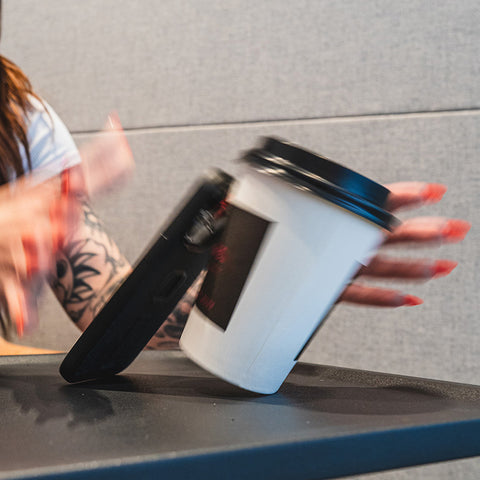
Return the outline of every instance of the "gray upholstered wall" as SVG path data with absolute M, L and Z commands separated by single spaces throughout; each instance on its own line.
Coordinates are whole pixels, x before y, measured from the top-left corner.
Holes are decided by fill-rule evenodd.
M 448 183 L 449 190 L 440 206 L 421 210 L 420 214 L 459 216 L 472 221 L 473 229 L 464 244 L 441 247 L 441 255 L 457 259 L 461 264 L 451 276 L 429 284 L 409 286 L 409 291 L 426 299 L 423 306 L 392 311 L 347 307 L 337 308 L 305 355 L 304 360 L 462 382 L 480 383 L 480 323 L 478 318 L 480 171 L 477 160 L 480 147 L 480 28 L 480 4 L 475 0 L 440 1 L 316 0 L 137 0 L 42 0 L 4 0 L 2 52 L 16 61 L 29 74 L 37 90 L 55 107 L 80 143 L 101 126 L 109 110 L 118 110 L 137 160 L 136 177 L 126 189 L 97 206 L 111 232 L 130 260 L 134 261 L 196 176 L 210 166 L 220 166 L 235 173 L 238 151 L 250 147 L 259 135 L 276 134 L 317 150 L 383 182 L 418 179 Z M 27 342 L 52 348 L 68 349 L 78 335 L 51 297 L 46 296 L 41 327 Z M 471 460 L 378 475 L 382 478 L 478 478 L 479 461 Z M 428 255 L 431 251 L 417 248 L 414 255 Z

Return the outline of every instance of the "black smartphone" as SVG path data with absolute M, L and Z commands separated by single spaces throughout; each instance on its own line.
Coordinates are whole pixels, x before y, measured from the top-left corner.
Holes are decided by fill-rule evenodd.
M 121 372 L 134 360 L 166 319 L 191 285 L 208 263 L 211 243 L 216 234 L 216 212 L 220 211 L 233 178 L 219 169 L 213 171 L 194 186 L 165 228 L 158 233 L 151 244 L 139 258 L 132 271 L 67 354 L 60 367 L 60 374 L 69 382 L 76 382 L 108 376 Z

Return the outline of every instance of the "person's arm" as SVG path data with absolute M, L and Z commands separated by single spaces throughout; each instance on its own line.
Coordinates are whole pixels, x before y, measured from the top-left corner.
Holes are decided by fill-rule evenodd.
M 56 271 L 49 279 L 50 285 L 65 311 L 76 325 L 83 330 L 90 324 L 119 286 L 131 272 L 131 266 L 107 232 L 102 222 L 93 210 L 87 201 L 82 201 L 81 220 L 79 226 L 66 240 L 65 247 L 57 254 Z M 201 274 L 146 346 L 147 349 L 169 349 L 178 348 L 178 342 L 204 276 Z
M 96 198 L 130 174 L 133 168 L 133 156 L 116 115 L 110 116 L 106 128 L 78 151 L 65 125 L 47 104 L 33 101 L 33 110 L 28 120 L 28 137 L 33 170 L 26 175 L 29 185 L 40 184 L 34 189 L 14 190 L 26 203 L 35 190 L 53 191 L 53 195 L 59 199 L 59 220 L 63 240 L 60 249 L 54 247 L 49 268 L 40 270 L 48 280 L 65 310 L 76 324 L 84 330 L 131 269 L 128 263 L 105 230 L 102 223 L 92 209 L 86 198 Z M 28 274 L 22 282 L 27 297 L 35 294 L 27 291 L 31 279 Z M 39 221 L 33 210 L 33 205 L 29 205 L 35 224 Z M 45 241 L 39 234 L 34 236 L 38 243 Z M 49 222 L 49 211 L 47 207 L 47 225 Z M 31 237 L 34 232 L 27 232 Z M 39 253 L 38 248 L 32 250 Z
M 199 291 L 204 277 L 204 272 L 197 279 L 191 287 L 187 291 L 185 295 L 153 336 L 146 346 L 146 349 L 152 350 L 169 349 L 173 349 L 178 348 L 178 343 L 189 315 Z
M 57 255 L 56 262 L 56 271 L 49 277 L 49 282 L 56 296 L 67 313 L 74 323 L 82 330 L 88 326 L 118 287 L 131 271 L 131 266 L 107 232 L 103 224 L 86 200 L 82 199 L 80 203 L 81 207 L 80 220 L 77 228 L 68 235 L 64 246 Z

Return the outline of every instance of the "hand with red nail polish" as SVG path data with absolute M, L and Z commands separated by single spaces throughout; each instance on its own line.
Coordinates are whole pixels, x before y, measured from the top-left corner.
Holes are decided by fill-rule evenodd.
M 58 212 L 58 191 L 53 184 L 46 183 L 35 185 L 30 179 L 24 178 L 7 186 L 0 187 L 0 301 L 4 311 L 2 327 L 4 335 L 10 335 L 14 329 L 20 335 L 29 330 L 36 322 L 35 299 L 37 292 L 33 285 L 37 284 L 37 279 L 54 271 L 55 255 L 59 247 L 60 233 L 64 231 Z
M 384 255 L 381 250 L 371 260 L 368 265 L 361 268 L 355 281 L 345 289 L 339 300 L 356 304 L 386 307 L 415 306 L 424 302 L 414 295 L 403 293 L 397 290 L 370 285 L 366 282 L 370 279 L 391 279 L 401 281 L 424 281 L 446 277 L 457 267 L 458 263 L 450 259 L 408 258 L 403 257 L 397 258 Z M 414 217 L 406 220 L 385 238 L 385 246 L 409 247 L 435 245 L 439 245 L 443 243 L 456 243 L 464 240 L 471 226 L 468 221 L 441 217 Z M 443 197 L 447 190 L 446 186 L 435 183 L 413 182 L 404 182 L 387 185 L 391 192 L 388 205 L 391 211 L 395 212 L 402 209 L 419 207 L 439 202 Z

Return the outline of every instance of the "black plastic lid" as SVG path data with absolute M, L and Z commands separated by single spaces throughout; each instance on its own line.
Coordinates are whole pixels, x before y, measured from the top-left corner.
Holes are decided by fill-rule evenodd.
M 269 174 L 280 176 L 287 181 L 310 191 L 390 231 L 397 223 L 397 219 L 385 209 L 387 198 L 390 192 L 387 188 L 327 158 L 277 138 L 265 137 L 260 147 L 247 151 L 241 160 L 254 165 L 258 169 Z

